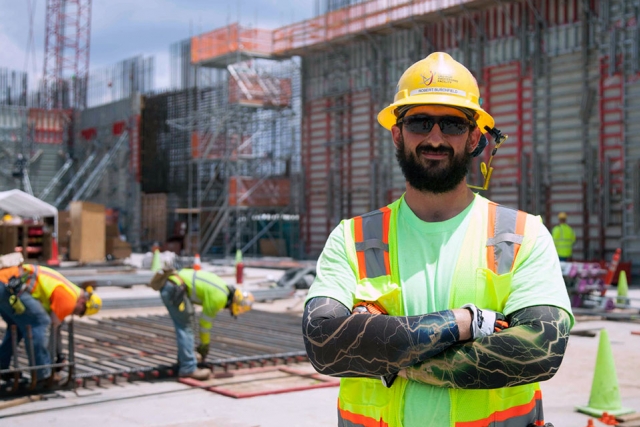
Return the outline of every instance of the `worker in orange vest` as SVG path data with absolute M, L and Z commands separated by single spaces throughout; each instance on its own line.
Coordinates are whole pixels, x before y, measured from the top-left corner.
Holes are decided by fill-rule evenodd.
M 62 352 L 60 328 L 65 318 L 73 314 L 81 316 L 95 314 L 100 310 L 102 303 L 100 298 L 91 288 L 83 289 L 75 285 L 55 270 L 42 266 L 23 263 L 23 256 L 17 253 L 0 256 L 0 315 L 7 324 L 7 329 L 0 345 L 0 369 L 8 369 L 13 355 L 11 326 L 16 325 L 18 330 L 17 343 L 24 337 L 28 337 L 27 326 L 31 326 L 31 343 L 26 347 L 29 358 L 37 366 L 44 366 L 34 371 L 39 382 L 51 377 L 51 358 L 56 355 L 56 363 L 61 363 L 65 360 Z M 52 326 L 50 337 L 51 347 L 56 353 L 50 355 L 47 349 L 46 337 L 48 326 Z

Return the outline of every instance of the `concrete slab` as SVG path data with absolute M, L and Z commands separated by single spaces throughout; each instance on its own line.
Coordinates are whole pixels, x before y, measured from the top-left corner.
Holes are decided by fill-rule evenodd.
M 302 427 L 337 426 L 336 410 L 337 388 L 327 388 L 239 399 L 235 399 L 206 391 L 192 388 L 174 381 L 161 381 L 152 383 L 128 383 L 89 390 L 78 390 L 78 394 L 65 393 L 54 399 L 29 403 L 0 411 L 0 425 L 25 426 L 41 425 L 66 427 L 139 426 L 176 427 L 268 427 L 297 426 Z M 557 427 L 582 427 L 587 425 L 589 416 L 575 412 L 575 406 L 588 404 L 596 361 L 599 339 L 597 334 L 593 337 L 572 335 L 562 366 L 555 377 L 542 385 L 546 419 Z M 622 405 L 640 411 L 640 336 L 632 333 L 640 331 L 640 323 L 583 319 L 576 324 L 574 330 L 592 330 L 598 332 L 602 327 L 607 329 L 615 362 Z M 256 304 L 262 310 L 301 313 L 305 292 L 300 290 L 293 298 Z M 115 311 L 106 310 L 104 314 L 140 315 L 152 309 L 134 309 Z M 631 289 L 628 295 L 636 299 L 634 305 L 640 301 L 640 289 Z M 158 311 L 163 312 L 164 307 L 158 307 Z

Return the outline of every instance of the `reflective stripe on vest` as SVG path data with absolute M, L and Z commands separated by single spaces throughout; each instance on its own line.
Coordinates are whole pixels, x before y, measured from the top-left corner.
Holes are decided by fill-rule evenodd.
M 400 206 L 395 203 L 390 206 L 394 209 L 384 208 L 353 219 L 353 240 L 359 273 L 359 286 L 363 282 L 370 286 L 369 279 L 391 274 L 389 250 L 389 231 L 396 226 L 390 222 Z M 508 208 L 485 200 L 487 207 L 482 207 L 487 223 L 487 232 L 481 231 L 482 236 L 487 236 L 486 249 L 486 259 L 489 270 L 496 274 L 509 273 L 514 267 L 515 261 L 524 239 L 525 229 L 528 215 L 524 212 Z M 520 398 L 516 398 L 512 406 L 495 406 L 492 412 L 484 410 L 477 419 L 472 421 L 473 417 L 462 417 L 463 421 L 453 413 L 450 426 L 461 427 L 521 427 L 529 424 L 534 420 L 542 421 L 542 406 L 540 390 L 530 390 L 531 401 L 527 402 Z M 359 403 L 342 403 L 338 400 L 338 410 L 339 426 L 350 427 L 376 427 L 401 425 L 392 420 L 393 414 L 403 405 L 396 403 L 396 409 L 389 407 L 378 413 L 374 410 L 361 413 L 358 407 Z M 349 392 L 359 394 L 361 389 L 351 388 Z M 522 392 L 506 390 L 506 396 Z M 529 386 L 520 386 L 529 389 L 538 387 L 534 384 Z M 389 396 L 390 400 L 396 402 L 397 396 Z M 394 390 L 395 386 L 390 389 L 379 390 L 382 392 Z M 353 409 L 347 410 L 347 404 Z M 491 389 L 487 393 L 495 393 Z M 490 395 L 486 400 L 492 400 Z
M 497 274 L 504 274 L 511 271 L 515 259 L 522 243 L 524 236 L 524 231 L 527 215 L 525 212 L 502 206 L 489 201 L 487 232 L 487 267 Z
M 354 218 L 354 231 L 358 261 L 359 279 L 373 278 L 390 274 L 389 247 L 389 224 L 391 213 L 390 208 L 386 207 Z M 527 214 L 522 211 L 516 210 L 490 202 L 488 214 L 487 265 L 495 274 L 503 274 L 511 271 L 513 264 L 523 240 Z
M 31 280 L 27 286 L 26 290 L 32 294 L 38 289 L 38 277 L 43 277 L 53 279 L 60 284 L 64 285 L 65 288 L 77 297 L 79 297 L 81 293 L 81 289 L 59 273 L 55 271 L 42 269 L 37 265 L 33 265 L 33 270 L 29 273 L 31 276 Z M 49 299 L 53 290 L 47 289 L 45 292 Z
M 466 422 L 456 422 L 455 427 L 521 427 L 531 425 L 531 419 L 537 416 L 537 422 L 543 423 L 542 395 L 540 390 L 536 390 L 533 398 L 529 403 L 513 407 L 503 411 L 494 412 L 490 417 L 481 420 Z
M 202 301 L 197 297 L 196 280 L 197 280 L 206 284 L 214 287 L 226 294 L 228 299 L 231 297 L 230 292 L 231 292 L 230 287 L 226 289 L 220 285 L 198 276 L 198 271 L 194 269 L 191 279 L 191 283 L 189 283 L 180 276 L 179 274 L 173 275 L 169 278 L 177 277 L 181 284 L 187 285 L 188 290 L 190 286 L 190 292 L 189 299 L 194 303 L 202 305 Z
M 351 412 L 342 410 L 338 407 L 338 427 L 388 427 L 388 425 L 383 419 L 377 420 L 363 415 L 351 413 Z
M 356 252 L 358 261 L 359 279 L 380 277 L 381 276 L 390 275 L 389 247 L 388 240 L 391 211 L 387 206 L 376 211 L 354 218 L 354 225 Z
M 30 275 L 30 279 L 28 284 L 25 288 L 25 292 L 26 291 L 32 294 L 34 291 L 37 285 L 37 277 L 39 273 L 39 266 L 35 265 L 33 271 Z

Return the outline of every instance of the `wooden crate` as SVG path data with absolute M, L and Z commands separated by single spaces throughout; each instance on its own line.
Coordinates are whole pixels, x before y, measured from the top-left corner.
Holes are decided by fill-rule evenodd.
M 69 257 L 72 260 L 82 262 L 100 262 L 105 260 L 106 252 L 105 254 L 106 237 L 105 232 L 106 226 L 104 205 L 87 202 L 76 201 L 71 203 L 70 207 L 71 229 L 71 235 Z

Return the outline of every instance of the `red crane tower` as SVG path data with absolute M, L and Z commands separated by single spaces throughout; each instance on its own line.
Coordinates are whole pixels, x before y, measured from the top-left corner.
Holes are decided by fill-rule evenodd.
M 45 108 L 84 108 L 86 104 L 89 61 L 91 10 L 92 0 L 47 0 L 46 7 L 45 56 L 44 62 Z

